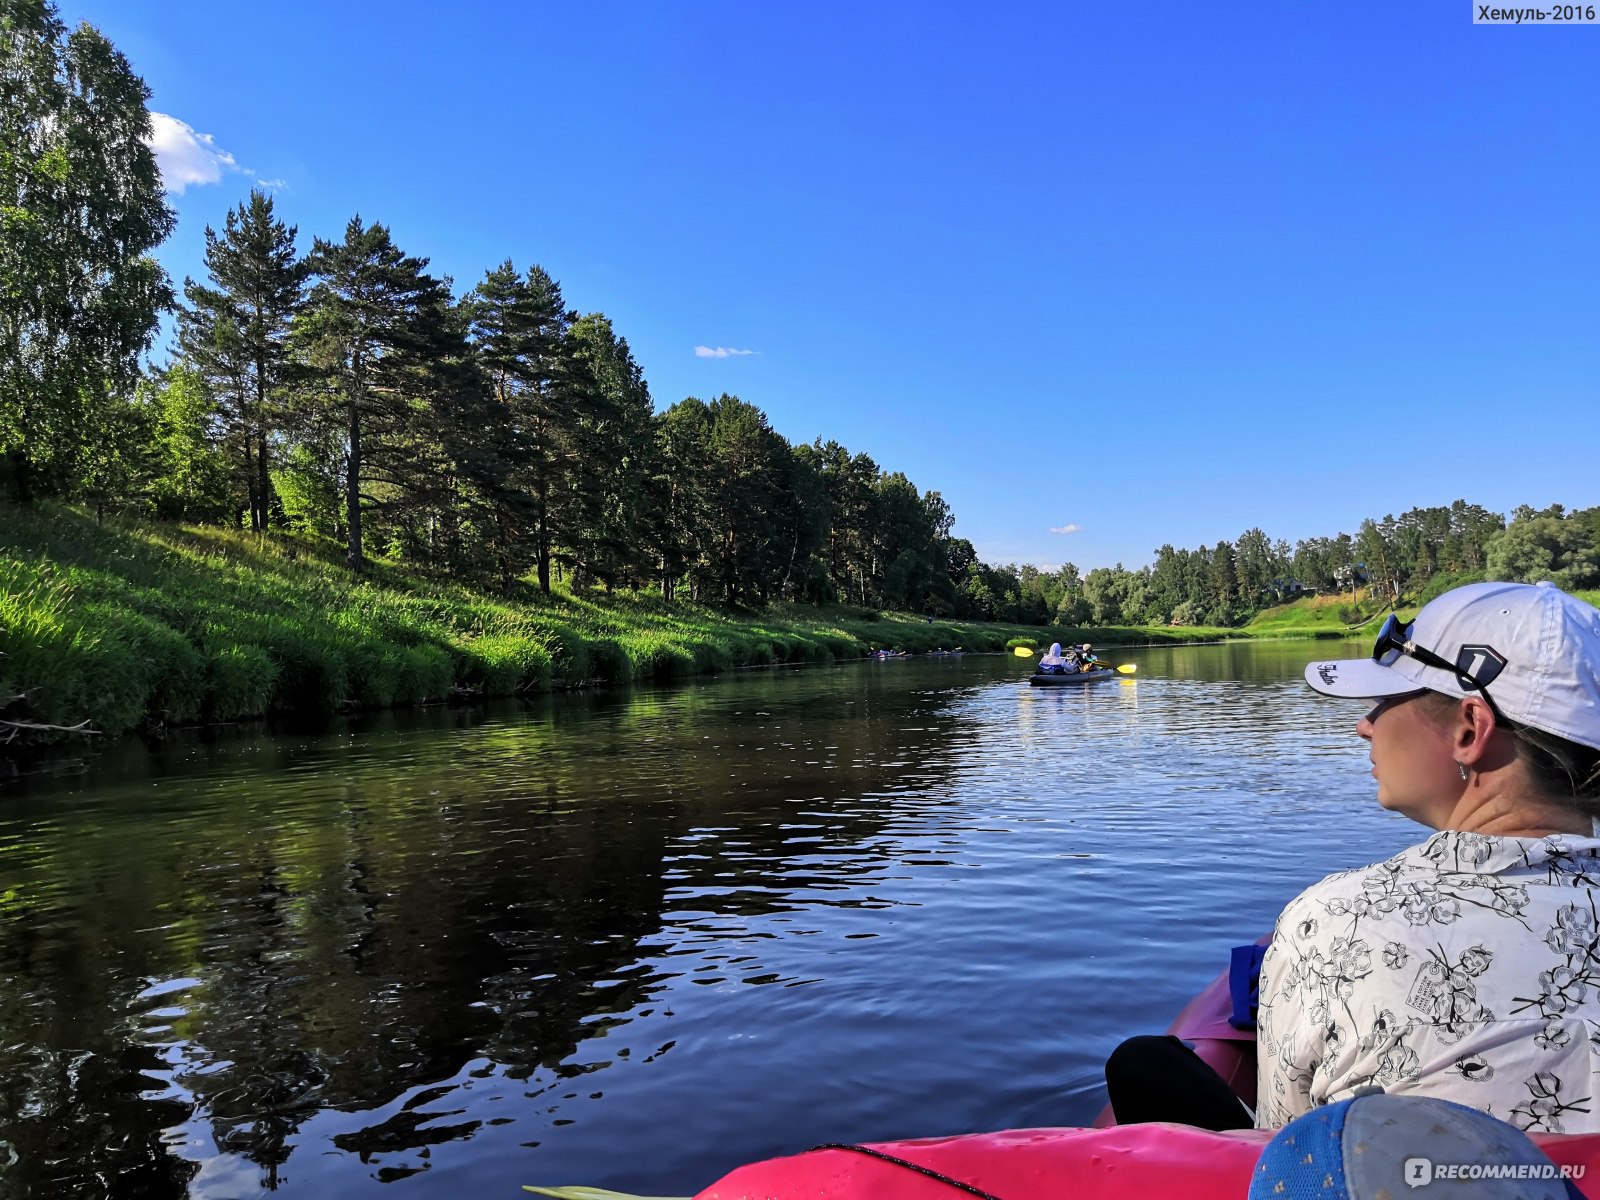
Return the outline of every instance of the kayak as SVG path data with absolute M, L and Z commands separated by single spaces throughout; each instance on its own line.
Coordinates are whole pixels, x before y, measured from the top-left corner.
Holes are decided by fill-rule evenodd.
M 1131 1200 L 1180 1196 L 1190 1200 L 1240 1200 L 1249 1188 L 1257 1159 L 1274 1134 L 1271 1130 L 1206 1131 L 1173 1123 L 1115 1126 L 1107 1109 L 1093 1128 L 1040 1128 L 821 1149 L 740 1167 L 698 1194 L 693 1200 L 786 1200 L 825 1196 L 833 1200 L 948 1200 L 959 1193 L 950 1182 L 1006 1200 Z M 1184 1008 L 1167 1032 L 1187 1040 L 1253 1107 L 1256 1080 L 1254 1032 L 1235 1029 L 1228 1020 L 1233 1008 L 1226 970 Z M 1600 1200 L 1600 1134 L 1533 1134 L 1532 1139 L 1556 1164 L 1585 1167 L 1578 1183 L 1586 1196 Z
M 1068 686 L 1116 677 L 1118 673 L 1114 668 L 1106 667 L 1092 670 L 1060 674 L 1033 673 L 1029 678 L 1030 685 L 1035 687 Z
M 1108 1108 L 1091 1128 L 1038 1128 L 854 1145 L 831 1145 L 739 1167 L 697 1194 L 692 1200 L 946 1200 L 964 1193 L 996 1200 L 1155 1200 L 1181 1196 L 1188 1200 L 1238 1200 L 1247 1194 L 1258 1159 L 1275 1131 L 1249 1129 L 1217 1133 L 1169 1123 L 1116 1126 Z M 1226 970 L 1184 1008 L 1167 1032 L 1187 1040 L 1252 1107 L 1255 1095 L 1255 1033 L 1231 1026 L 1232 1001 Z M 1532 1134 L 1531 1139 L 1555 1164 L 1584 1168 L 1577 1176 L 1578 1194 L 1600 1200 L 1600 1134 Z M 638 1200 L 598 1189 L 528 1187 L 528 1191 L 565 1200 Z

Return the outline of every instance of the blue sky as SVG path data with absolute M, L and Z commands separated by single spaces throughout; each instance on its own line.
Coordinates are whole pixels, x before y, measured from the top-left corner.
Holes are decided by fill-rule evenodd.
M 502 259 L 544 265 L 579 311 L 605 311 L 634 348 L 658 405 L 728 391 L 761 407 L 792 442 L 828 436 L 943 494 L 986 561 L 1142 565 L 1159 544 L 1210 545 L 1254 525 L 1287 540 L 1354 529 L 1362 517 L 1465 498 L 1491 507 L 1600 504 L 1600 88 L 1600 27 L 1474 27 L 1468 2 L 1014 4 L 986 13 L 955 3 L 279 3 L 269 7 L 162 0 L 63 1 L 62 18 L 99 25 L 153 88 L 152 108 L 211 140 L 165 125 L 179 226 L 162 255 L 176 279 L 202 272 L 203 231 L 263 180 L 303 239 L 339 236 L 352 213 L 389 224 L 399 244 L 467 288 Z M 751 352 L 697 357 L 696 346 Z

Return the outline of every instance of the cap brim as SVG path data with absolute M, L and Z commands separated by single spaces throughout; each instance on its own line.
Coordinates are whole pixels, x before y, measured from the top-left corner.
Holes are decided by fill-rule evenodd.
M 1347 698 L 1375 699 L 1418 691 L 1420 685 L 1389 667 L 1383 666 L 1369 658 L 1326 661 L 1309 663 L 1305 670 L 1305 680 L 1312 689 L 1325 695 Z

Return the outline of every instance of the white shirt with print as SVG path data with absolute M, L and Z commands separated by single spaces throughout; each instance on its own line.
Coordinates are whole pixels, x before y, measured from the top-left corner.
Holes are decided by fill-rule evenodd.
M 1371 1084 L 1387 1093 L 1433 1096 L 1481 1109 L 1528 1131 L 1595 1132 L 1600 1124 L 1600 839 L 1557 834 L 1539 840 L 1445 831 L 1383 863 L 1330 876 L 1301 894 L 1281 914 L 1262 966 L 1258 1028 L 1258 1123 L 1275 1129 L 1314 1107 L 1347 1098 Z

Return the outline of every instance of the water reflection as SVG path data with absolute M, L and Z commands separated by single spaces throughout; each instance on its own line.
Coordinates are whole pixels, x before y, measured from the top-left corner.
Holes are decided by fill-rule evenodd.
M 14 787 L 0 821 L 0 1047 L 0 1133 L 20 1157 L 0 1178 L 5 1194 L 333 1196 L 391 1183 L 418 1197 L 552 1180 L 686 1194 L 737 1162 L 818 1142 L 1086 1119 L 1097 1102 L 1095 1064 L 1117 1035 L 1161 1024 L 1232 940 L 1251 935 L 1307 879 L 1404 843 L 1405 832 L 1369 809 L 1340 710 L 1314 706 L 1295 682 L 1305 645 L 1139 651 L 1140 675 L 1074 689 L 1026 689 L 1011 659 L 977 658 L 756 673 L 684 689 L 370 718 L 321 736 L 228 732 L 96 761 L 83 777 Z M 1364 835 L 1336 852 L 1306 834 L 1332 811 Z

